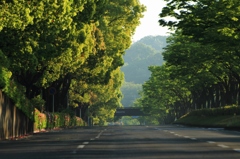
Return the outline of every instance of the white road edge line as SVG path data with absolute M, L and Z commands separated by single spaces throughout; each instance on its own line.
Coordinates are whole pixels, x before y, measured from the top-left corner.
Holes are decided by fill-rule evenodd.
M 222 144 L 218 145 L 217 146 L 224 148 L 228 148 L 230 147 Z
M 72 152 L 72 153 L 76 154 L 77 152 L 77 150 L 78 149 L 81 149 L 85 147 L 85 145 L 78 145 L 77 148 L 77 149 L 76 149 Z
M 78 149 L 83 148 L 86 146 L 84 145 L 78 145 L 77 149 L 78 147 Z
M 174 134 L 175 136 L 182 137 L 182 135 L 176 134 Z
M 211 144 L 213 144 L 217 142 L 211 141 L 206 141 Z
M 233 149 L 234 151 L 239 152 L 240 152 L 240 149 Z

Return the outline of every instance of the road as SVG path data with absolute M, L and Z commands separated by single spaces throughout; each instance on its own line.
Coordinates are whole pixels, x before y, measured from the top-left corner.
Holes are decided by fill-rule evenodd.
M 0 159 L 116 159 L 196 159 L 240 159 L 240 132 L 234 131 L 228 131 L 220 129 L 209 129 L 189 127 L 175 126 L 170 125 L 168 126 L 117 126 L 101 127 L 83 128 L 53 131 L 45 133 L 38 133 L 20 140 L 10 140 L 0 141 Z

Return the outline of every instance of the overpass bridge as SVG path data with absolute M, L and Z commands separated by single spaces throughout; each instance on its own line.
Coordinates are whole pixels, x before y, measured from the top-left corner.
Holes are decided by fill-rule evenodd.
M 140 108 L 128 107 L 124 108 L 118 108 L 115 113 L 114 116 L 147 116 Z

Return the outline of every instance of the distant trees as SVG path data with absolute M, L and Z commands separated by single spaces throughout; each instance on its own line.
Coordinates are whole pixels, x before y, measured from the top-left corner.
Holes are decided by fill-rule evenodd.
M 236 0 L 230 1 L 219 0 L 217 1 L 210 1 L 200 0 L 196 1 L 188 0 L 169 0 L 167 5 L 160 14 L 161 19 L 159 21 L 160 25 L 168 27 L 175 30 L 174 34 L 168 38 L 168 44 L 163 53 L 164 59 L 167 62 L 162 66 L 150 67 L 149 69 L 152 73 L 151 77 L 143 86 L 143 92 L 138 104 L 151 113 L 154 112 L 166 122 L 170 122 L 184 114 L 194 109 L 220 107 L 228 105 L 238 105 L 240 101 L 239 95 L 240 91 L 239 83 L 240 85 L 239 52 L 239 34 L 238 30 L 240 29 L 239 22 L 239 8 L 240 2 Z M 169 16 L 177 19 L 168 21 L 164 18 Z M 148 100 L 147 96 L 153 98 L 153 100 Z M 153 110 L 158 110 L 157 113 Z
M 141 84 L 137 84 L 132 82 L 124 82 L 121 88 L 121 90 L 123 94 L 122 105 L 125 107 L 132 107 L 135 100 L 136 99 L 140 96 L 138 94 L 139 92 L 142 88 L 142 85 Z
M 121 105 L 120 103 L 121 95 L 120 88 L 123 78 L 122 74 L 119 67 L 123 65 L 123 61 L 122 57 L 126 49 L 131 45 L 131 38 L 145 9 L 137 0 L 131 0 L 127 1 L 119 0 L 110 1 L 106 0 L 101 1 L 95 0 L 90 1 L 84 0 L 71 1 L 67 0 L 57 1 L 42 0 L 41 2 L 35 0 L 29 1 L 4 1 L 0 2 L 0 20 L 0 85 L 2 89 L 6 91 L 6 76 L 10 81 L 18 83 L 24 87 L 25 96 L 30 100 L 40 95 L 45 102 L 45 110 L 52 111 L 52 99 L 48 89 L 52 87 L 56 88 L 54 107 L 55 111 L 60 111 L 69 107 L 83 107 L 83 114 L 90 107 L 90 115 L 96 120 L 96 124 L 102 123 L 106 120 L 103 116 L 110 116 L 115 108 Z M 12 76 L 7 76 L 5 72 L 9 72 Z

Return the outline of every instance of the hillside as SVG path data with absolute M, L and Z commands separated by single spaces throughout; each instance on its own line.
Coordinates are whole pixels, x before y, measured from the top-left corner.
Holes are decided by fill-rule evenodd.
M 132 44 L 132 46 L 127 50 L 125 56 L 124 54 L 124 59 L 125 65 L 120 69 L 124 72 L 125 76 L 125 83 L 121 89 L 124 96 L 123 100 L 122 101 L 123 106 L 128 107 L 132 105 L 134 100 L 138 97 L 138 93 L 141 89 L 141 85 L 150 77 L 150 72 L 148 69 L 149 66 L 154 65 L 161 65 L 163 64 L 163 60 L 162 53 L 163 49 L 166 45 L 166 36 L 148 36 Z

